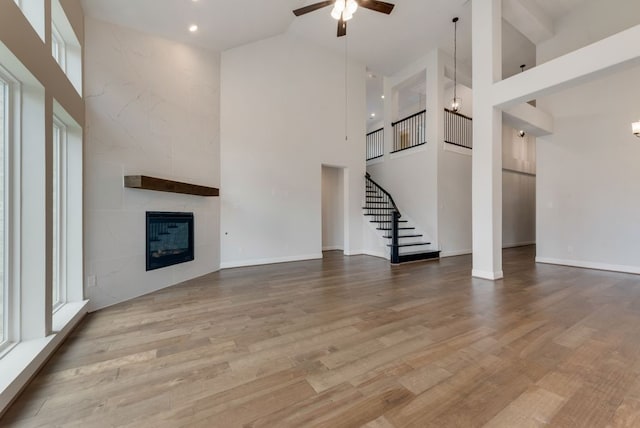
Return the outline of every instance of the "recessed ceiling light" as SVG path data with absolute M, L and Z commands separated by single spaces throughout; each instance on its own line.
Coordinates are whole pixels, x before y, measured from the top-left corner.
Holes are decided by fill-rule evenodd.
M 371 116 L 372 118 L 376 116 L 376 114 L 375 113 L 371 113 Z
M 189 31 L 192 32 L 196 32 L 198 30 L 198 26 L 194 24 L 189 27 Z
M 381 99 L 385 99 L 385 95 L 383 95 L 382 94 Z

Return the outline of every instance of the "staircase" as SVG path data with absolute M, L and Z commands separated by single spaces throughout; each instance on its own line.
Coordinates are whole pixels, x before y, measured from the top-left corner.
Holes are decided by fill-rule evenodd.
M 375 224 L 377 229 L 383 233 L 383 238 L 390 240 L 388 246 L 391 252 L 391 264 L 397 264 L 423 260 L 438 259 L 440 252 L 426 248 L 432 244 L 421 239 L 423 235 L 417 233 L 415 228 L 406 220 L 401 219 L 401 215 L 391 195 L 373 180 L 367 172 L 366 177 L 366 203 L 363 209 L 370 222 Z

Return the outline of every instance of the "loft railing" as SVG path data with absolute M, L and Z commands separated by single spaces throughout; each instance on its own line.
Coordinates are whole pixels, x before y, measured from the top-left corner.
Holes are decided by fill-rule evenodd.
M 425 144 L 426 142 L 426 110 L 422 111 L 407 117 L 396 122 L 392 123 L 394 139 L 392 153 L 408 149 Z
M 450 110 L 445 108 L 445 142 L 451 144 L 469 149 L 473 149 L 473 133 L 472 118 Z
M 399 264 L 399 222 L 401 215 L 397 206 L 391 195 L 371 178 L 369 173 L 366 173 L 365 177 L 367 185 L 367 191 L 374 193 L 378 199 L 375 203 L 369 204 L 365 207 L 369 216 L 373 217 L 373 221 L 386 222 L 391 222 L 391 263 L 395 264 Z
M 367 161 L 382 157 L 384 154 L 384 128 L 382 128 L 369 133 L 366 136 L 366 159 Z

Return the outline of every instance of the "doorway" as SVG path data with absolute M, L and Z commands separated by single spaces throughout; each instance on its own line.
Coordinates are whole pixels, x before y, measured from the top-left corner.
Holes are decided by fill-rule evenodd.
M 344 251 L 345 233 L 345 220 L 344 216 L 345 206 L 344 200 L 345 194 L 344 190 L 345 184 L 344 168 L 327 166 L 322 165 L 322 251 L 330 251 L 339 250 Z

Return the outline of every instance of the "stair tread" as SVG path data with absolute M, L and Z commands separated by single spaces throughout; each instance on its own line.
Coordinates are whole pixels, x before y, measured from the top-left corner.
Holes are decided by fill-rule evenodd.
M 375 221 L 378 223 L 392 223 L 392 221 L 389 221 L 386 220 L 382 221 Z M 408 223 L 408 221 L 404 220 L 400 220 L 397 222 L 402 223 Z M 390 228 L 389 230 L 391 230 Z
M 421 234 L 415 234 L 411 235 L 401 235 L 397 237 L 399 238 L 412 238 L 423 237 L 423 235 Z M 390 235 L 385 235 L 384 238 L 390 239 L 393 237 Z
M 415 228 L 413 227 L 399 227 L 398 230 L 415 230 Z M 377 230 L 386 231 L 390 231 L 393 229 L 383 228 L 377 228 Z
M 432 243 L 428 242 L 420 242 L 418 243 L 414 243 L 398 244 L 399 249 L 400 248 L 407 247 L 421 246 L 425 245 L 429 245 Z M 391 244 L 386 245 L 389 247 L 390 247 L 394 246 Z
M 401 254 L 399 255 L 402 256 L 411 256 L 425 254 L 439 254 L 440 252 L 440 250 L 423 250 L 421 251 L 409 252 Z
M 403 263 L 427 260 L 435 260 L 439 259 L 440 251 L 436 250 L 432 250 L 430 251 L 424 251 L 405 253 L 399 255 L 399 264 Z

